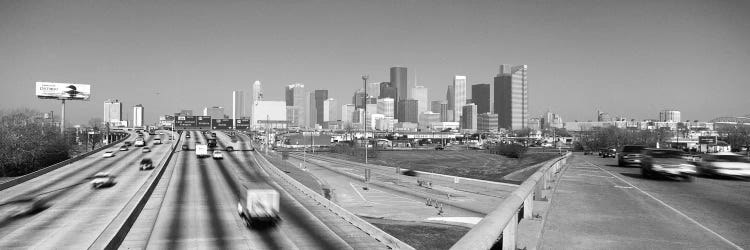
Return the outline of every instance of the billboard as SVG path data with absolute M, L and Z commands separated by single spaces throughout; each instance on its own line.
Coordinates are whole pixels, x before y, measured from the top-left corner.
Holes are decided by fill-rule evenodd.
M 211 120 L 212 120 L 210 116 L 197 116 L 196 119 L 197 120 L 196 125 L 201 128 L 208 129 L 212 128 L 211 127 Z
M 75 100 L 81 100 L 88 101 L 90 98 L 90 85 L 84 84 L 56 83 L 46 82 L 36 82 L 36 96 L 41 99 Z
M 221 130 L 232 129 L 232 119 L 212 119 L 212 129 Z
M 717 144 L 717 136 L 699 136 L 699 144 L 706 144 L 713 145 Z
M 236 129 L 241 130 L 245 130 L 249 129 L 250 125 L 250 119 L 237 119 L 236 125 Z
M 192 128 L 197 127 L 197 121 L 195 116 L 177 116 L 175 120 L 175 127 L 178 128 Z

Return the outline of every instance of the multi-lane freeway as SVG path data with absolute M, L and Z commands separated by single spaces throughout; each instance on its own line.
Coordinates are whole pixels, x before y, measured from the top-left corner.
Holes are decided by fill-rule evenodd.
M 145 157 L 152 158 L 156 165 L 170 150 L 171 142 L 166 135 L 152 135 L 144 134 L 146 144 L 153 150 L 145 154 L 139 147 L 130 147 L 128 151 L 117 151 L 121 143 L 105 150 L 115 151 L 116 155 L 110 158 L 102 158 L 102 152 L 94 154 L 68 165 L 0 192 L 0 212 L 0 249 L 22 248 L 47 249 L 59 248 L 76 249 L 86 249 L 93 243 L 147 179 L 152 171 L 139 171 L 140 160 Z M 10 217 L 12 210 L 19 209 L 14 201 L 29 197 L 43 198 L 49 201 L 49 208 L 34 215 Z M 116 184 L 107 188 L 93 189 L 89 178 L 100 172 L 107 172 L 115 176 Z M 159 136 L 164 143 L 160 145 L 152 145 L 152 140 Z M 128 141 L 133 141 L 134 133 Z
M 568 161 L 567 169 L 558 184 L 543 233 L 541 248 L 594 249 L 750 249 L 750 240 L 747 236 L 750 228 L 750 181 L 698 177 L 691 182 L 680 182 L 664 179 L 643 178 L 636 167 L 626 168 L 618 167 L 615 159 L 578 155 Z

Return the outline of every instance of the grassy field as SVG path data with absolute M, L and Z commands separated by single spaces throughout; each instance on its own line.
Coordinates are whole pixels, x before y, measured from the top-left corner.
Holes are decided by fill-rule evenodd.
M 395 221 L 391 220 L 377 219 L 364 217 L 362 218 L 391 235 L 417 249 L 448 249 L 471 229 L 459 226 L 420 222 Z
M 377 158 L 368 160 L 368 162 L 380 165 L 395 167 L 407 168 L 415 170 L 449 175 L 493 181 L 501 181 L 510 182 L 502 178 L 513 172 L 553 158 L 559 155 L 552 153 L 528 153 L 521 159 L 509 158 L 504 156 L 486 153 L 482 151 L 468 150 L 459 151 L 447 150 L 443 151 L 431 150 L 416 150 L 414 151 L 380 151 Z M 335 157 L 354 161 L 363 162 L 362 157 L 353 157 L 335 153 Z M 521 176 L 520 180 L 509 181 L 511 182 L 518 182 L 533 174 L 535 170 L 529 172 L 527 176 Z

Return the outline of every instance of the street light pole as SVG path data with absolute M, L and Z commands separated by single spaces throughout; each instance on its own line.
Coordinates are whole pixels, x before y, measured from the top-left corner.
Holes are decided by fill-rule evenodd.
M 365 189 L 369 191 L 369 168 L 367 167 L 368 159 L 368 153 L 369 139 L 367 136 L 367 115 L 367 81 L 369 77 L 368 75 L 362 75 L 363 84 L 364 90 L 364 112 L 363 127 L 365 143 Z

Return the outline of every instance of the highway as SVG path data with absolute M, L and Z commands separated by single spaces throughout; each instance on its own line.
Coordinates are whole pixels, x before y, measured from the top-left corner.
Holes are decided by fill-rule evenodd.
M 750 228 L 750 181 L 696 177 L 693 182 L 678 182 L 665 179 L 646 179 L 641 177 L 639 168 L 617 167 L 616 159 L 577 155 L 572 158 L 557 188 L 543 233 L 541 248 L 599 249 L 683 249 L 687 248 L 708 249 L 750 249 L 750 240 L 747 236 Z
M 109 158 L 102 158 L 102 151 L 38 177 L 0 192 L 0 204 L 6 204 L 24 197 L 44 197 L 50 200 L 51 207 L 36 214 L 20 217 L 12 217 L 8 216 L 14 205 L 0 205 L 0 249 L 24 248 L 43 249 L 63 248 L 72 249 L 86 249 L 93 243 L 147 179 L 151 172 L 138 170 L 140 160 L 145 156 L 152 158 L 155 165 L 168 153 L 171 143 L 167 135 L 150 136 L 144 133 L 147 145 L 152 148 L 152 152 L 143 154 L 140 147 L 132 147 L 127 151 L 118 151 L 120 145 L 115 145 L 104 151 L 116 151 L 116 156 Z M 116 177 L 116 184 L 110 188 L 93 189 L 88 178 L 99 172 L 108 172 Z M 151 145 L 152 140 L 158 136 L 162 137 L 163 145 Z M 133 141 L 136 136 L 133 132 L 128 140 Z
M 181 138 L 192 150 L 176 152 L 174 164 L 170 164 L 151 198 L 121 247 L 126 248 L 169 249 L 199 248 L 208 249 L 350 249 L 358 243 L 346 237 L 341 237 L 330 228 L 330 219 L 321 220 L 319 214 L 312 214 L 307 206 L 299 202 L 293 194 L 288 193 L 272 180 L 258 167 L 257 152 L 236 150 L 232 152 L 224 152 L 224 159 L 197 158 L 194 151 L 196 141 L 206 144 L 206 137 L 201 133 L 191 130 L 189 139 Z M 281 194 L 280 222 L 277 226 L 265 229 L 247 228 L 237 213 L 237 202 L 248 187 L 254 187 L 259 185 L 275 187 Z M 228 136 L 218 133 L 219 150 L 231 143 Z M 369 242 L 368 248 L 386 248 L 371 238 L 365 237 L 358 240 Z M 248 136 L 239 136 L 240 143 L 250 143 Z M 352 235 L 362 235 L 351 231 Z

